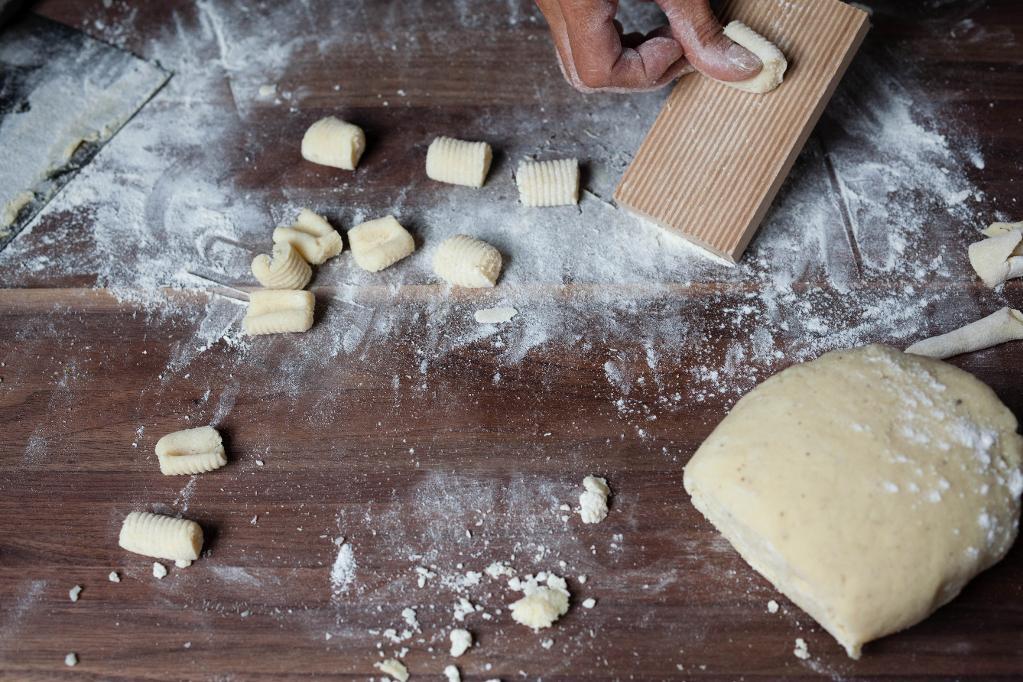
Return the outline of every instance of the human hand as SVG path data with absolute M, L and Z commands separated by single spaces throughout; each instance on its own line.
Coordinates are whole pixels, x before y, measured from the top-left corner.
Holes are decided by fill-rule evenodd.
M 669 23 L 647 34 L 625 33 L 616 18 L 619 0 L 535 0 L 547 19 L 565 78 L 580 91 L 630 91 L 656 89 L 695 69 L 719 80 L 738 81 L 754 77 L 763 66 L 757 57 L 725 36 L 707 0 L 655 0 L 665 13 Z

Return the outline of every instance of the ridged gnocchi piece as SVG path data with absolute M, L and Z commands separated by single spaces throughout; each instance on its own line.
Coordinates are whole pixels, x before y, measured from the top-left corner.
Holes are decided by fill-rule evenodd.
M 202 528 L 194 521 L 146 512 L 132 512 L 123 521 L 119 536 L 119 546 L 128 551 L 155 558 L 184 562 L 198 559 L 204 541 Z
M 322 217 L 308 209 L 302 209 L 295 223 L 289 227 L 277 227 L 272 234 L 274 243 L 289 243 L 296 249 L 304 260 L 311 264 L 321 264 L 343 251 L 343 241 L 340 234 Z
M 392 216 L 381 218 L 363 223 L 349 230 L 348 237 L 352 254 L 358 266 L 369 272 L 378 272 L 415 252 L 415 243 L 411 234 Z
M 428 149 L 426 161 L 426 173 L 429 178 L 441 182 L 478 188 L 484 184 L 492 162 L 492 150 L 489 144 L 482 142 L 465 141 L 442 136 L 433 140 Z
M 312 269 L 298 251 L 289 242 L 284 241 L 273 244 L 272 257 L 261 253 L 252 262 L 251 269 L 254 276 L 265 289 L 303 289 L 309 282 L 312 276 Z
M 157 442 L 155 450 L 159 461 L 161 473 L 165 475 L 192 475 L 212 471 L 226 465 L 227 459 L 221 436 L 218 431 L 210 426 L 204 426 L 180 431 L 165 435 Z
M 313 325 L 315 298 L 311 292 L 299 290 L 259 290 L 251 293 L 249 306 L 243 322 L 243 331 L 250 336 L 284 333 L 297 333 L 307 331 Z
M 316 122 L 307 131 L 302 139 L 301 152 L 304 159 L 317 164 L 348 170 L 355 170 L 366 147 L 366 140 L 364 132 L 360 127 L 334 117 L 327 117 Z
M 516 181 L 519 191 L 521 203 L 526 206 L 535 207 L 548 207 L 577 204 L 579 200 L 580 173 L 577 159 L 563 159 L 538 162 L 521 161 L 516 174 Z
M 762 70 L 755 77 L 742 81 L 734 82 L 718 81 L 725 85 L 737 89 L 757 94 L 764 94 L 773 90 L 782 84 L 788 64 L 784 54 L 771 42 L 748 26 L 739 21 L 732 21 L 725 27 L 724 32 L 727 37 L 747 49 L 759 58 L 762 63 Z
M 501 271 L 503 260 L 499 251 L 489 243 L 464 235 L 456 235 L 446 240 L 438 247 L 433 260 L 433 268 L 436 275 L 442 279 L 454 285 L 469 288 L 491 288 L 495 286 Z

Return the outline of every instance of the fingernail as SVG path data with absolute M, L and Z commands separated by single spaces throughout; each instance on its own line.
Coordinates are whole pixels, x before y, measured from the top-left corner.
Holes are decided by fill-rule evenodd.
M 762 68 L 762 63 L 760 59 L 749 50 L 734 42 L 726 51 L 725 56 L 732 64 L 744 71 L 752 72 Z

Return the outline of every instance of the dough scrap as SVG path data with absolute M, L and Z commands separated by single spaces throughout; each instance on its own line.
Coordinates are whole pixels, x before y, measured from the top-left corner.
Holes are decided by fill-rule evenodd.
M 467 629 L 457 628 L 451 631 L 449 637 L 451 643 L 450 654 L 453 657 L 459 657 L 465 653 L 473 644 L 472 635 Z
M 535 577 L 528 577 L 519 583 L 525 596 L 510 605 L 512 618 L 517 622 L 531 628 L 535 631 L 549 627 L 568 611 L 570 594 L 565 579 L 551 573 L 546 576 L 546 580 L 542 580 L 542 574 Z
M 501 272 L 503 261 L 501 254 L 495 247 L 483 241 L 464 235 L 456 235 L 442 242 L 435 253 L 433 260 L 433 268 L 436 275 L 451 284 L 467 288 L 491 288 L 495 286 Z
M 150 557 L 168 560 L 195 560 L 199 558 L 203 543 L 203 532 L 200 526 L 193 521 L 145 512 L 132 512 L 124 519 L 119 537 L 119 545 L 125 550 Z
M 369 272 L 378 272 L 411 255 L 415 250 L 415 243 L 411 234 L 392 216 L 382 218 L 363 223 L 349 230 L 348 235 L 351 251 L 358 266 Z
M 321 216 L 308 209 L 302 209 L 294 224 L 289 227 L 277 227 L 272 234 L 274 243 L 290 243 L 308 263 L 319 265 L 343 251 L 343 241 L 340 234 Z
M 407 682 L 410 676 L 408 671 L 405 665 L 396 659 L 389 659 L 385 661 L 376 663 L 375 662 L 374 667 L 378 668 L 381 672 L 392 677 L 399 682 Z
M 271 334 L 304 332 L 311 328 L 314 320 L 315 298 L 311 292 L 300 290 L 259 290 L 250 293 L 250 302 L 243 323 L 243 329 L 246 334 L 254 336 Z
M 589 524 L 595 524 L 600 522 L 608 515 L 608 508 L 607 501 L 611 491 L 604 478 L 592 476 L 586 476 L 583 481 L 584 492 L 579 497 L 580 506 L 579 513 L 583 522 Z
M 832 634 L 855 659 L 864 643 L 913 625 L 956 596 L 969 580 L 1004 557 L 1017 535 L 1023 479 L 1023 439 L 1016 432 L 1017 420 L 988 387 L 968 373 L 940 361 L 905 354 L 882 345 L 829 353 L 816 360 L 784 370 L 741 399 L 685 467 L 684 485 L 697 509 L 724 535 L 747 562 Z
M 351 171 L 355 170 L 366 147 L 366 140 L 364 132 L 360 127 L 334 117 L 327 117 L 316 122 L 307 131 L 302 139 L 301 151 L 303 158 L 314 163 Z
M 1015 255 L 1023 245 L 1023 231 L 1011 230 L 970 245 L 968 251 L 970 263 L 985 285 L 991 288 L 996 288 L 1007 280 L 1023 276 L 1023 256 Z
M 474 318 L 477 323 L 482 324 L 496 324 L 508 322 L 515 317 L 518 313 L 517 309 L 510 307 L 497 307 L 493 308 L 480 309 L 474 312 Z
M 312 269 L 298 251 L 288 242 L 282 241 L 273 245 L 272 256 L 261 254 L 255 257 L 251 265 L 251 271 L 261 285 L 268 289 L 304 289 L 312 277 Z
M 740 21 L 732 21 L 725 27 L 724 32 L 727 37 L 749 50 L 761 60 L 763 67 L 759 74 L 745 81 L 733 82 L 719 81 L 728 86 L 737 89 L 757 94 L 764 94 L 773 90 L 782 84 L 788 64 L 784 54 L 770 41 Z
M 492 150 L 489 144 L 482 142 L 465 141 L 442 136 L 433 140 L 428 149 L 426 160 L 426 172 L 428 177 L 436 181 L 477 188 L 482 187 L 490 170 L 492 159 Z
M 579 199 L 580 177 L 578 160 L 573 158 L 538 162 L 530 161 L 522 161 L 519 165 L 515 177 L 522 205 L 530 207 L 549 207 L 578 204 Z
M 906 353 L 940 359 L 988 348 L 1008 342 L 1023 339 L 1023 312 L 1006 307 L 988 316 L 948 333 L 920 341 L 906 349 Z
M 155 450 L 158 458 L 161 473 L 165 475 L 192 475 L 212 471 L 226 465 L 227 459 L 220 434 L 211 425 L 180 431 L 165 435 L 157 442 Z

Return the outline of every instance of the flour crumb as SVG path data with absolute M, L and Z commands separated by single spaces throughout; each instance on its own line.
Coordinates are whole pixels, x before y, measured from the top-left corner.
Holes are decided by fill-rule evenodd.
M 376 663 L 373 665 L 382 672 L 400 682 L 406 682 L 409 678 L 409 673 L 405 665 L 395 659 L 389 659 L 385 661 Z
M 596 599 L 591 597 L 586 599 L 582 602 L 582 606 L 587 609 L 591 609 L 595 607 L 596 603 Z
M 436 573 L 422 566 L 416 566 L 415 571 L 417 574 L 417 584 L 420 589 L 425 587 L 427 581 L 437 576 Z
M 121 580 L 119 574 L 115 571 L 111 571 L 108 576 L 108 580 L 113 583 L 119 583 Z
M 78 658 L 76 653 L 70 652 L 65 656 L 64 663 L 67 667 L 72 667 L 76 666 L 78 662 Z
M 810 657 L 810 653 L 808 650 L 807 644 L 804 639 L 798 637 L 795 641 L 795 646 L 793 652 L 794 656 L 801 660 L 808 660 Z
M 771 614 L 776 614 L 779 610 L 779 606 L 778 602 L 772 599 L 768 601 L 767 606 L 767 611 Z
M 154 562 L 152 566 L 152 575 L 158 579 L 162 579 L 168 575 L 168 571 L 165 565 L 159 562 Z
M 583 574 L 578 576 L 577 579 L 580 584 L 586 584 L 588 579 L 587 575 Z
M 415 609 L 409 607 L 402 610 L 401 614 L 403 619 L 409 627 L 413 628 L 416 631 L 420 631 L 420 626 L 417 617 L 417 613 Z
M 179 559 L 174 561 L 177 568 L 189 568 L 192 564 L 192 560 L 185 560 Z
M 447 679 L 447 682 L 461 682 L 460 672 L 456 666 L 452 665 L 449 665 L 445 667 L 443 672 Z
M 599 523 L 607 516 L 608 510 L 607 501 L 611 491 L 605 479 L 591 475 L 584 478 L 583 482 L 584 492 L 579 496 L 580 506 L 579 513 L 583 522 L 589 524 Z
M 494 579 L 497 579 L 503 576 L 512 577 L 515 575 L 515 571 L 506 562 L 500 561 L 495 561 L 486 567 L 485 571 L 487 575 Z
M 69 590 L 69 598 L 71 602 L 76 602 L 79 600 L 79 596 L 83 589 L 82 585 L 76 585 Z
M 458 628 L 451 631 L 449 637 L 451 644 L 450 651 L 450 655 L 457 658 L 464 654 L 472 645 L 473 641 L 471 633 L 467 630 L 462 628 Z
M 551 637 L 542 641 L 541 642 L 541 647 L 547 650 L 551 649 L 554 645 L 554 641 Z

